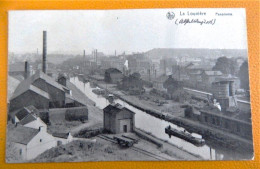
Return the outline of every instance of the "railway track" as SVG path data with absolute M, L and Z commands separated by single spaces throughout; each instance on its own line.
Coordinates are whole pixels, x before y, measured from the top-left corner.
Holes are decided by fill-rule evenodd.
M 131 149 L 139 153 L 141 153 L 145 155 L 153 158 L 157 160 L 164 161 L 169 161 L 173 159 L 169 159 L 165 157 L 158 155 L 142 149 L 135 147 L 128 147 Z M 104 135 L 100 135 L 96 136 L 98 137 L 105 140 L 109 141 L 115 144 L 118 144 L 117 141 L 116 141 L 109 137 Z

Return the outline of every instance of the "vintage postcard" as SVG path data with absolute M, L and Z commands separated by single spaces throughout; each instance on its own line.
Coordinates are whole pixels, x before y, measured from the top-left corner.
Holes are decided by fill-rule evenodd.
M 193 160 L 250 160 L 254 158 L 249 83 L 247 42 L 246 10 L 241 8 L 177 8 L 169 9 L 94 10 L 32 10 L 8 11 L 8 117 L 6 143 L 6 162 L 11 163 L 113 161 L 160 161 Z

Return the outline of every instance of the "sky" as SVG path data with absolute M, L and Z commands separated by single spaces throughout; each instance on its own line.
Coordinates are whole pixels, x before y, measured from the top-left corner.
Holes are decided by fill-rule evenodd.
M 154 48 L 209 48 L 232 49 L 247 49 L 246 15 L 244 9 L 235 8 L 231 9 L 213 9 L 184 9 L 177 8 L 173 9 L 146 9 L 124 10 L 25 10 L 9 11 L 9 17 L 8 34 L 9 32 L 8 46 L 9 52 L 20 53 L 36 53 L 37 49 L 42 53 L 42 31 L 47 30 L 47 53 L 74 54 L 81 54 L 85 48 L 87 54 L 90 54 L 93 49 L 97 49 L 107 54 L 113 54 L 116 50 L 118 54 L 124 52 L 128 53 L 135 52 L 144 52 Z M 207 20 L 216 19 L 215 25 L 205 24 L 201 25 L 197 24 L 176 25 L 174 20 L 187 19 L 194 19 Z M 207 16 L 188 16 L 187 12 L 205 12 Z M 171 20 L 166 17 L 167 12 L 173 12 L 176 16 Z M 232 16 L 219 16 L 215 13 L 232 13 Z M 180 16 L 180 12 L 186 14 L 185 16 Z

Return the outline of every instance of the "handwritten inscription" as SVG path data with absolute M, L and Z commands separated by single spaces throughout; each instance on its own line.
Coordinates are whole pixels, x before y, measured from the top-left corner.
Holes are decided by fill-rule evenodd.
M 176 19 L 175 22 L 176 25 L 180 25 L 180 24 L 184 25 L 189 24 L 194 24 L 205 25 L 203 24 L 210 25 L 214 25 L 216 21 L 216 19 L 212 19 L 208 20 L 204 19 Z

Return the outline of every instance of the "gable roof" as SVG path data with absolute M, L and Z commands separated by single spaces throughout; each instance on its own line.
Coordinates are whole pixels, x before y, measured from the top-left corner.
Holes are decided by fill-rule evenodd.
M 21 126 L 22 125 L 25 125 L 33 121 L 37 120 L 37 119 L 34 115 L 30 114 L 29 114 L 24 118 L 20 121 Z
M 86 100 L 87 98 L 84 93 L 79 90 L 81 89 L 79 89 L 73 84 L 68 80 L 67 79 L 66 84 L 68 89 L 71 90 L 72 94 L 73 95 L 67 94 L 65 95 L 67 98 L 72 99 L 84 105 L 86 105 Z
M 23 109 L 19 111 L 14 115 L 20 120 L 21 120 L 27 116 L 28 114 L 29 116 L 29 112 L 25 109 L 23 107 Z
M 130 113 L 136 114 L 134 112 L 130 110 L 118 103 L 112 103 L 110 104 L 102 110 L 111 114 L 115 114 L 120 112 L 124 110 Z
M 50 99 L 49 94 L 46 92 L 33 85 L 33 84 L 36 80 L 41 79 L 43 80 L 50 85 L 51 85 L 63 91 L 64 91 L 64 87 L 65 89 L 66 87 L 60 84 L 50 77 L 42 72 L 38 71 L 33 75 L 24 80 L 19 84 L 14 92 L 12 98 L 10 99 L 13 99 L 27 91 L 30 90 L 47 98 L 48 99 Z
M 14 128 L 10 131 L 8 131 L 8 135 L 10 139 L 10 141 L 17 143 L 23 144 L 26 145 L 39 133 L 39 130 L 37 129 L 27 127 L 21 126 L 23 125 L 18 125 L 18 126 Z

